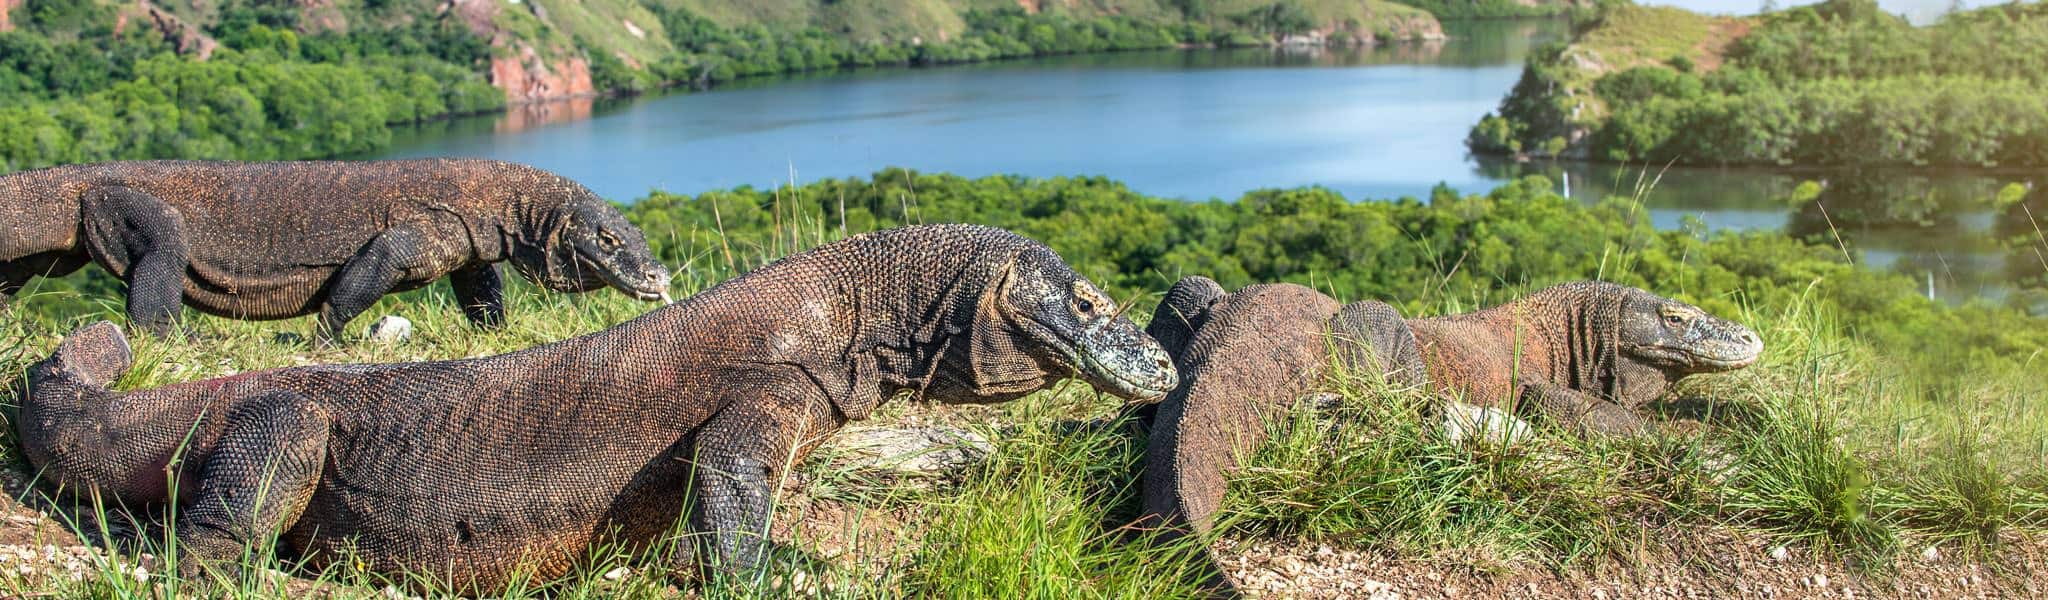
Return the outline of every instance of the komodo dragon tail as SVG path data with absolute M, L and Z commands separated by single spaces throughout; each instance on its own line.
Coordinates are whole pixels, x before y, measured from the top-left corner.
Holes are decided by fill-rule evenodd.
M 23 413 L 44 412 L 56 407 L 58 413 L 76 414 L 74 410 L 64 410 L 58 407 L 75 407 L 111 401 L 114 392 L 106 388 L 130 369 L 133 362 L 133 353 L 121 330 L 111 322 L 102 321 L 73 332 L 64 340 L 50 357 L 31 368 L 28 374 L 28 391 L 23 400 Z

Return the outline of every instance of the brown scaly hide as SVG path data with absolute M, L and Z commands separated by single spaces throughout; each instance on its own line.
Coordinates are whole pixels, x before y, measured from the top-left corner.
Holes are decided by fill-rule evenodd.
M 1253 285 L 1217 299 L 1175 362 L 1184 366 L 1180 385 L 1160 404 L 1151 428 L 1143 468 L 1143 513 L 1169 534 L 1208 531 L 1222 499 L 1225 474 L 1264 439 L 1266 418 L 1283 411 L 1319 383 L 1326 372 L 1329 351 L 1324 333 L 1327 321 L 1341 309 L 1334 300 L 1309 288 L 1292 284 Z
M 1639 432 L 1647 425 L 1635 411 L 1665 394 L 1679 380 L 1690 374 L 1742 368 L 1762 351 L 1761 341 L 1747 328 L 1705 314 L 1696 308 L 1631 287 L 1588 281 L 1558 285 L 1498 306 L 1467 314 L 1409 320 L 1433 386 L 1440 396 L 1474 405 L 1510 409 L 1519 414 L 1547 418 L 1584 433 L 1630 434 Z M 1660 341 L 1672 348 L 1746 356 L 1738 362 L 1719 366 L 1658 364 L 1638 354 Z M 1666 330 L 1657 319 L 1684 317 Z
M 1141 430 L 1150 430 L 1140 484 L 1145 524 L 1168 538 L 1209 532 L 1224 496 L 1226 479 L 1266 437 L 1267 424 L 1324 381 L 1333 357 L 1345 368 L 1377 375 L 1402 384 L 1420 385 L 1423 373 L 1414 338 L 1396 310 L 1384 303 L 1365 301 L 1343 306 L 1313 289 L 1291 284 L 1254 285 L 1229 294 L 1207 277 L 1190 276 L 1170 287 L 1147 330 L 1171 353 L 1182 378 L 1179 387 L 1154 409 L 1133 411 Z M 1230 582 L 1217 570 L 1206 584 L 1217 592 L 1229 594 Z
M 1620 289 L 1601 285 L 1569 284 L 1550 288 L 1504 304 L 1471 313 L 1409 320 L 1438 393 L 1480 406 L 1504 406 L 1516 396 L 1516 383 L 1534 380 L 1551 381 L 1576 389 L 1607 393 L 1616 376 L 1614 372 Z
M 8 231 L 0 240 L 0 291 L 12 292 L 33 275 L 62 276 L 90 259 L 131 284 L 131 319 L 167 319 L 179 302 L 212 315 L 244 319 L 290 318 L 322 311 L 345 264 L 379 248 L 391 280 L 387 290 L 371 286 L 367 298 L 348 298 L 357 312 L 385 293 L 417 288 L 458 270 L 481 274 L 496 262 L 511 261 L 523 273 L 555 290 L 578 291 L 604 285 L 593 273 L 578 271 L 561 243 L 578 210 L 611 216 L 633 264 L 618 275 L 643 285 L 631 292 L 644 297 L 666 287 L 667 273 L 647 250 L 643 236 L 580 184 L 538 169 L 500 161 L 434 159 L 397 161 L 236 163 L 232 162 L 142 161 L 59 167 L 0 176 L 0 223 Z M 159 272 L 130 273 L 150 249 L 177 256 Z M 163 306 L 136 306 L 135 293 L 160 288 Z M 401 229 L 408 239 L 381 248 L 371 242 Z M 497 275 L 484 273 L 493 289 Z
M 277 533 L 317 568 L 350 553 L 374 572 L 430 574 L 459 590 L 495 591 L 522 565 L 543 580 L 561 576 L 595 544 L 613 540 L 634 548 L 659 538 L 686 512 L 685 490 L 696 494 L 690 522 L 717 566 L 737 570 L 758 562 L 772 501 L 777 477 L 843 422 L 864 418 L 882 401 L 903 391 L 943 402 L 991 402 L 1015 398 L 1077 373 L 1103 391 L 1135 399 L 1162 397 L 1176 376 L 1162 350 L 1109 304 L 1084 304 L 1104 298 L 1047 248 L 1000 229 L 935 224 L 861 235 L 782 260 L 606 331 L 505 355 L 458 361 L 289 368 L 124 393 L 104 389 L 128 367 L 127 347 L 118 330 L 104 323 L 77 332 L 33 370 L 18 424 L 25 454 L 50 485 L 101 492 L 132 506 L 171 500 L 163 473 L 180 439 L 193 431 L 180 471 L 178 534 L 190 557 L 232 560 L 243 544 Z M 271 503 L 251 504 L 265 484 Z

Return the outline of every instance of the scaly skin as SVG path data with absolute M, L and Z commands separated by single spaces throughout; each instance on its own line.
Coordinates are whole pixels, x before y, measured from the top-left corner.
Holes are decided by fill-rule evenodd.
M 77 332 L 32 371 L 19 425 L 24 451 L 43 479 L 64 489 L 98 491 L 131 505 L 173 501 L 164 472 L 180 440 L 191 436 L 178 472 L 179 538 L 192 565 L 234 559 L 242 545 L 276 535 L 318 567 L 351 552 L 373 571 L 426 573 L 457 589 L 485 593 L 502 588 L 518 566 L 546 580 L 566 573 L 593 545 L 610 541 L 643 548 L 684 516 L 699 535 L 700 565 L 725 574 L 753 568 L 762 556 L 776 480 L 823 437 L 902 391 L 946 402 L 996 402 L 1015 399 L 1076 373 L 1098 389 L 1135 400 L 1161 398 L 1177 379 L 1168 357 L 1103 295 L 1044 246 L 999 229 L 937 224 L 866 234 L 795 255 L 603 332 L 496 357 L 438 362 L 289 368 L 124 393 L 104 388 L 129 366 L 119 329 L 104 323 Z
M 1289 407 L 1322 380 L 1329 353 L 1324 334 L 1325 322 L 1341 310 L 1337 302 L 1311 289 L 1293 284 L 1254 285 L 1210 300 L 1206 311 L 1187 311 L 1220 290 L 1205 279 L 1189 285 L 1188 302 L 1171 295 L 1153 322 L 1174 318 L 1169 309 L 1195 314 L 1198 327 L 1177 356 L 1176 363 L 1188 365 L 1178 386 L 1159 405 L 1150 425 L 1141 478 L 1143 523 L 1165 539 L 1208 532 L 1222 500 L 1225 475 L 1265 439 L 1265 420 Z M 1227 590 L 1230 585 L 1219 571 L 1211 572 L 1210 587 Z
M 1763 348 L 1760 339 L 1746 327 L 1709 315 L 1696 307 L 1634 288 L 1602 282 L 1574 282 L 1551 287 L 1514 301 L 1474 313 L 1409 320 L 1434 386 L 1441 396 L 1479 406 L 1512 409 L 1516 414 L 1550 420 L 1582 434 L 1630 435 L 1642 432 L 1647 424 L 1637 410 L 1665 394 L 1684 376 L 1743 368 L 1757 360 Z
M 499 161 L 431 159 L 357 162 L 269 162 L 136 161 L 48 168 L 0 177 L 0 296 L 11 295 L 34 276 L 63 276 L 93 261 L 128 283 L 128 318 L 133 325 L 158 334 L 168 332 L 181 302 L 211 315 L 264 321 L 319 313 L 323 339 L 337 339 L 345 324 L 386 294 L 421 287 L 448 275 L 470 321 L 492 328 L 503 323 L 502 285 L 494 264 L 509 260 L 521 274 L 557 291 L 578 292 L 609 286 L 649 301 L 666 294 L 670 274 L 651 254 L 642 235 L 616 209 L 573 181 L 530 167 Z

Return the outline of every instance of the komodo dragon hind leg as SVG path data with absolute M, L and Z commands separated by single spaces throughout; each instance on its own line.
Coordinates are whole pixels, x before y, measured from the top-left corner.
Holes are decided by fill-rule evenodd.
M 307 398 L 291 392 L 274 392 L 248 399 L 228 415 L 229 426 L 201 467 L 198 492 L 180 510 L 175 523 L 179 554 L 179 572 L 193 583 L 209 569 L 238 564 L 245 548 L 271 540 L 298 519 L 316 489 L 330 433 L 330 417 Z M 239 571 L 231 566 L 216 572 L 232 581 Z
M 426 237 L 410 225 L 397 225 L 383 232 L 369 242 L 337 272 L 332 281 L 326 303 L 320 311 L 315 333 L 317 341 L 323 344 L 331 344 L 342 339 L 346 324 L 361 314 L 395 287 L 408 270 L 425 267 L 421 249 Z
M 504 290 L 503 281 L 494 265 L 485 263 L 464 268 L 450 274 L 450 283 L 456 298 L 468 320 L 477 327 L 489 330 L 501 329 L 505 322 Z
M 132 326 L 160 337 L 169 336 L 181 308 L 189 254 L 182 216 L 173 207 L 150 195 L 125 187 L 95 189 L 84 197 L 88 245 L 99 260 L 116 272 L 125 272 L 128 287 L 126 312 Z
M 1546 382 L 1526 383 L 1521 387 L 1518 412 L 1535 415 L 1566 427 L 1581 435 L 1630 436 L 1642 434 L 1648 426 L 1647 421 L 1634 411 L 1617 403 L 1559 385 Z

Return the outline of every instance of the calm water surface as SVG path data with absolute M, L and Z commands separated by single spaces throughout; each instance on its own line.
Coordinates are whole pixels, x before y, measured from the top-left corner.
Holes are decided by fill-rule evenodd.
M 756 80 L 704 92 L 608 102 L 556 103 L 494 116 L 433 123 L 403 132 L 385 157 L 476 156 L 530 163 L 581 181 L 606 197 L 628 201 L 656 188 L 680 193 L 868 175 L 890 165 L 965 175 L 1108 176 L 1146 194 L 1187 199 L 1234 198 L 1256 188 L 1322 185 L 1359 200 L 1426 196 L 1436 184 L 1479 193 L 1520 174 L 1543 173 L 1585 201 L 1632 191 L 1643 167 L 1501 163 L 1468 156 L 1462 141 L 1470 126 L 1500 103 L 1532 49 L 1567 33 L 1561 21 L 1447 23 L 1450 41 L 1298 55 L 1265 50 L 1168 51 L 1061 57 L 928 69 L 884 69 Z M 2026 181 L 2024 174 L 1863 174 L 1677 168 L 1665 170 L 1643 201 L 1660 227 L 1698 226 L 1710 229 L 1785 229 L 1799 234 L 1837 236 L 1866 263 L 1926 275 L 1939 295 L 1951 298 L 2001 297 L 2027 266 L 1996 251 L 1990 240 L 2000 227 L 1988 200 L 2003 184 Z M 1827 216 L 1786 203 L 1793 187 L 1806 180 L 1828 180 Z

